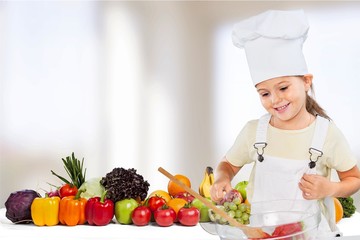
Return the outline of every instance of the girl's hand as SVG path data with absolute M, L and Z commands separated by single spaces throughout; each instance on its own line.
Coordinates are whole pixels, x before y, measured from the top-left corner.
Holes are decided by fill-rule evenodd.
M 211 199 L 217 203 L 218 203 L 223 199 L 224 195 L 232 189 L 231 185 L 231 181 L 241 168 L 242 167 L 238 167 L 234 166 L 228 162 L 226 158 L 224 157 L 220 162 L 216 169 L 215 176 L 215 181 L 210 190 L 211 198 Z
M 219 203 L 223 198 L 226 193 L 232 189 L 231 184 L 229 181 L 223 180 L 217 180 L 219 181 L 215 181 L 210 190 L 211 198 L 214 202 Z
M 304 198 L 309 200 L 312 199 L 320 199 L 328 196 L 339 197 L 346 197 L 350 196 L 355 193 L 360 189 L 360 172 L 358 167 L 354 165 L 354 167 L 346 171 L 341 172 L 337 171 L 340 181 L 341 182 L 332 182 L 325 177 L 318 175 L 304 174 L 299 184 L 299 188 L 302 190 Z
M 313 174 L 304 174 L 299 183 L 299 187 L 303 194 L 304 199 L 310 200 L 319 199 L 332 195 L 332 185 L 333 183 L 331 182 L 326 178 L 322 176 Z

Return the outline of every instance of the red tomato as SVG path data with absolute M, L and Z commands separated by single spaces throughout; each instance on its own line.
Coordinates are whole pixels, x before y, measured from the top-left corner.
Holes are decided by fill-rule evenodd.
M 133 211 L 131 215 L 132 221 L 135 225 L 139 226 L 143 226 L 147 225 L 150 221 L 151 217 L 151 212 L 149 208 L 150 207 L 144 206 L 137 206 Z
M 59 193 L 61 198 L 68 196 L 75 196 L 77 194 L 78 190 L 76 186 L 69 184 L 65 184 L 60 188 Z
M 154 217 L 156 222 L 159 226 L 165 227 L 173 225 L 173 224 L 176 219 L 176 214 L 174 210 L 165 204 L 161 207 L 157 209 L 154 213 Z
M 147 206 L 150 208 L 151 212 L 155 212 L 158 208 L 162 207 L 166 203 L 165 199 L 159 196 L 153 196 L 149 198 L 147 202 Z
M 177 216 L 179 221 L 182 225 L 189 226 L 194 226 L 198 223 L 200 218 L 200 214 L 199 210 L 195 207 L 191 207 L 189 204 L 186 205 L 180 209 Z

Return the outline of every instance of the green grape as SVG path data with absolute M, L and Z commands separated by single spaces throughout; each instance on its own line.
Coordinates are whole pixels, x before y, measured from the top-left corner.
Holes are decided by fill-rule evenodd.
M 235 219 L 237 221 L 242 224 L 248 225 L 250 221 L 249 219 L 250 217 L 250 205 L 243 203 L 242 203 L 240 198 L 235 198 L 230 202 L 225 202 L 221 205 L 216 206 L 220 209 L 221 209 L 227 213 L 230 217 Z M 211 221 L 220 224 L 226 224 L 229 222 L 228 221 L 219 215 L 211 211 L 212 214 L 209 214 L 210 218 Z
M 227 209 L 229 208 L 230 202 L 224 202 L 223 205 L 224 208 Z
M 215 214 L 212 210 L 209 215 L 210 220 L 213 222 L 215 222 L 216 221 Z
M 244 221 L 250 220 L 249 219 L 249 214 L 245 213 L 243 213 L 241 217 Z
M 237 205 L 241 204 L 241 199 L 239 198 L 234 198 L 233 200 L 233 204 L 234 203 Z
M 228 216 L 230 216 L 232 218 L 236 217 L 235 216 L 235 211 L 231 210 L 227 212 Z
M 239 218 L 243 215 L 242 214 L 241 210 L 237 209 L 235 212 L 235 218 Z
M 240 223 L 240 224 L 244 224 L 244 220 L 241 218 L 236 218 L 236 221 Z
M 251 209 L 250 205 L 246 205 L 245 203 L 246 207 L 246 213 L 249 214 L 251 213 Z
M 227 220 L 222 217 L 221 217 L 218 222 L 220 224 L 226 224 L 227 222 Z
M 237 205 L 233 202 L 232 201 L 229 205 L 229 209 L 232 210 L 236 210 L 237 209 Z
M 238 209 L 242 212 L 246 212 L 247 210 L 247 205 L 243 203 L 241 203 L 238 207 Z

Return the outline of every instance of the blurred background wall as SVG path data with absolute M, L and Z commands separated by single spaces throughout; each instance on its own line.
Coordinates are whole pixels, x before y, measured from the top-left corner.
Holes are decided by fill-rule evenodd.
M 206 165 L 215 167 L 233 142 L 237 134 L 246 122 L 264 113 L 250 79 L 244 53 L 232 45 L 231 32 L 233 24 L 245 18 L 268 9 L 304 9 L 308 17 L 311 27 L 304 49 L 310 71 L 314 74 L 316 98 L 343 131 L 357 157 L 360 158 L 360 145 L 358 140 L 360 112 L 358 107 L 360 36 L 357 31 L 360 21 L 360 2 L 298 2 L 214 1 L 206 2 L 127 1 L 98 2 L 94 1 L 0 2 L 0 207 L 4 206 L 5 201 L 11 192 L 27 188 L 39 190 L 42 194 L 49 189 L 49 183 L 60 185 L 59 180 L 50 174 L 50 170 L 65 175 L 61 159 L 74 153 L 80 159 L 84 158 L 88 178 L 103 176 L 115 167 L 134 168 L 150 182 L 150 190 L 166 189 L 168 180 L 156 170 L 160 165 L 171 172 L 187 175 L 191 179 L 193 188 L 198 189 Z M 247 166 L 234 180 L 234 184 L 249 177 L 251 166 Z M 359 197 L 355 196 L 359 208 Z

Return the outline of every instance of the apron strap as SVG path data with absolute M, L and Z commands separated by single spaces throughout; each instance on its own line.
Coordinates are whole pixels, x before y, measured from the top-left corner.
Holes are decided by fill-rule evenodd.
M 271 116 L 270 114 L 265 114 L 259 119 L 257 129 L 256 135 L 255 144 L 258 143 L 266 143 L 267 137 L 267 132 L 268 126 Z
M 258 161 L 261 162 L 264 160 L 263 153 L 264 155 L 264 150 L 267 145 L 266 141 L 267 139 L 267 132 L 268 126 L 271 116 L 270 114 L 265 114 L 259 119 L 256 133 L 256 137 L 254 145 L 253 145 L 257 152 L 258 156 Z
M 324 145 L 328 130 L 329 122 L 329 120 L 325 118 L 318 115 L 316 118 L 316 122 L 314 134 L 312 141 L 311 146 L 309 149 L 310 157 L 310 161 L 316 163 L 316 162 L 323 154 L 322 150 Z M 333 199 L 332 197 L 328 197 L 324 198 L 323 203 L 325 207 L 324 212 L 324 216 L 329 224 L 329 226 L 333 233 L 341 235 L 341 233 L 337 227 L 335 221 L 335 208 L 334 204 Z
M 324 145 L 327 134 L 329 124 L 329 120 L 322 117 L 318 115 L 316 118 L 316 122 L 314 134 L 312 140 L 311 147 L 310 145 L 309 151 L 310 157 L 309 155 L 310 161 L 309 166 L 311 169 L 315 167 L 318 160 L 323 154 L 322 150 Z
M 315 130 L 311 145 L 311 148 L 316 149 L 314 150 L 322 151 L 323 146 L 327 135 L 327 132 L 329 124 L 329 120 L 325 118 L 318 115 L 316 118 L 316 123 Z

